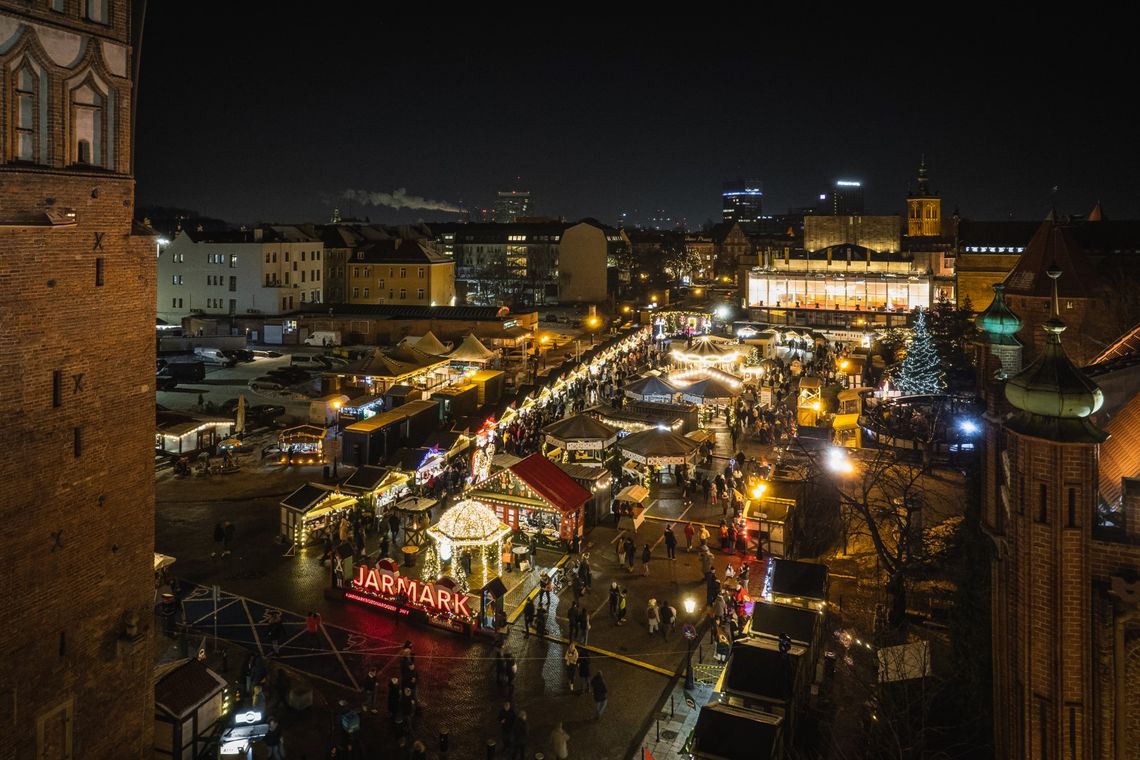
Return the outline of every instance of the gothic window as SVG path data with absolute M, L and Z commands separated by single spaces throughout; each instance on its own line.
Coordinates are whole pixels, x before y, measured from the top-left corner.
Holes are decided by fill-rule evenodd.
M 40 106 L 44 104 L 41 87 L 41 78 L 29 62 L 25 62 L 15 74 L 13 99 L 14 111 L 13 118 L 15 143 L 13 147 L 13 156 L 20 161 L 43 163 L 41 155 L 41 138 L 42 119 Z
M 105 167 L 110 167 L 109 156 L 109 131 L 107 127 L 108 98 L 106 93 L 99 90 L 90 78 L 71 91 L 71 132 L 72 158 L 74 163 Z
M 86 0 L 86 16 L 87 20 L 103 24 L 109 23 L 108 4 L 108 0 Z
M 1044 523 L 1048 523 L 1048 490 L 1046 484 L 1042 483 L 1039 486 L 1039 500 L 1037 522 Z

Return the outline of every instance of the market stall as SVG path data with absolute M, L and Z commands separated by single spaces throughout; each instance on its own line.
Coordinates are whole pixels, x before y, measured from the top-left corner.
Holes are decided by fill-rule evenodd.
M 644 503 L 649 495 L 649 490 L 642 485 L 628 485 L 615 496 L 615 503 L 614 507 L 618 515 L 618 528 L 635 532 L 641 525 L 644 520 Z
M 491 507 L 500 519 L 518 533 L 518 537 L 528 540 L 532 537 L 544 545 L 562 547 L 576 535 L 581 536 L 584 525 L 584 507 L 592 495 L 542 454 L 534 454 L 474 485 L 466 495 Z
M 594 465 L 602 466 L 609 458 L 613 444 L 617 441 L 618 431 L 586 414 L 577 414 L 563 419 L 546 426 L 542 430 L 544 434 L 544 454 L 554 461 L 573 464 Z
M 402 521 L 405 533 L 404 542 L 405 546 L 423 547 L 426 539 L 426 531 L 431 522 L 431 509 L 439 503 L 434 499 L 411 496 L 396 502 L 392 507 L 396 514 Z
M 502 551 L 504 542 L 511 533 L 511 528 L 499 520 L 491 509 L 478 501 L 464 499 L 445 511 L 437 524 L 427 529 L 427 535 L 434 543 L 434 548 L 439 564 L 439 571 L 456 579 L 464 591 L 470 588 L 481 588 L 502 572 Z
M 338 423 L 341 429 L 360 421 L 370 418 L 386 410 L 383 395 L 362 395 L 345 402 L 340 410 Z
M 280 534 L 296 547 L 303 547 L 312 539 L 332 535 L 329 531 L 333 529 L 341 517 L 346 517 L 357 507 L 358 501 L 356 496 L 318 484 L 311 483 L 300 487 L 280 502 Z
M 325 462 L 324 451 L 324 440 L 327 432 L 325 428 L 307 424 L 285 429 L 278 435 L 278 446 L 280 450 L 279 464 L 321 464 Z
M 155 721 L 154 756 L 176 759 L 200 757 L 208 748 L 211 736 L 225 715 L 227 681 L 198 659 L 185 659 L 159 666 L 155 671 L 154 692 Z
M 345 490 L 356 495 L 362 504 L 369 506 L 378 511 L 408 494 L 411 475 L 404 471 L 382 467 L 367 465 L 357 469 L 342 485 Z
M 618 446 L 623 455 L 628 461 L 648 467 L 651 472 L 666 468 L 691 465 L 696 460 L 700 445 L 691 439 L 672 431 L 653 428 L 628 436 L 619 442 Z
M 625 396 L 641 401 L 648 401 L 662 403 L 670 403 L 675 402 L 681 390 L 660 376 L 654 375 L 648 375 L 625 385 L 622 389 Z
M 473 334 L 468 334 L 459 345 L 446 358 L 451 361 L 451 366 L 464 369 L 469 368 L 482 369 L 495 358 L 496 353 L 485 347 Z
M 849 414 L 840 414 L 835 416 L 832 422 L 833 432 L 833 442 L 837 445 L 852 448 L 861 448 L 862 438 L 858 412 Z
M 801 426 L 815 427 L 822 410 L 822 383 L 819 377 L 805 377 L 800 378 L 797 402 L 797 424 Z

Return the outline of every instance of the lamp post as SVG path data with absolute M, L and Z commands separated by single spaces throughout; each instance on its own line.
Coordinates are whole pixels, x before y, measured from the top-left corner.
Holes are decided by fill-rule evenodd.
M 695 689 L 695 679 L 691 660 L 692 648 L 692 643 L 696 636 L 696 628 L 691 624 L 687 624 L 683 629 L 683 634 L 686 638 L 687 644 L 685 688 L 687 692 Z M 695 600 L 691 597 L 686 597 L 683 601 L 683 607 L 687 616 L 691 619 L 696 607 Z

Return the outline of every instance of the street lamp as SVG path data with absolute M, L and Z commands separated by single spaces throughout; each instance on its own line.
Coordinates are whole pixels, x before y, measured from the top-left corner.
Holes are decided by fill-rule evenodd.
M 684 632 L 687 643 L 687 648 L 685 688 L 687 692 L 695 689 L 695 680 L 691 658 L 692 650 L 692 643 L 696 636 L 695 628 L 690 623 Z M 683 601 L 683 607 L 690 620 L 696 609 L 696 601 L 691 597 L 686 597 Z

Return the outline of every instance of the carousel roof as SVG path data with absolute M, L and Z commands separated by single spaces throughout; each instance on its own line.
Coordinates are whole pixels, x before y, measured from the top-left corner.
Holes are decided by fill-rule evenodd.
M 609 441 L 615 438 L 618 431 L 586 414 L 577 414 L 552 423 L 542 429 L 547 436 L 560 441 L 575 440 L 598 440 Z
M 694 382 L 682 389 L 682 395 L 683 399 L 697 403 L 706 402 L 729 402 L 739 395 L 739 390 L 735 390 L 719 379 L 714 377 L 709 377 Z
M 650 375 L 623 386 L 623 391 L 628 395 L 640 397 L 653 396 L 674 396 L 681 390 L 659 376 Z
M 499 520 L 490 508 L 476 501 L 466 500 L 458 503 L 443 513 L 438 523 L 427 530 L 428 534 L 437 541 L 442 539 L 455 544 L 490 544 L 500 540 L 510 532 L 510 528 Z
M 468 334 L 463 340 L 458 347 L 446 357 L 451 360 L 486 362 L 494 356 L 494 352 L 488 349 L 472 334 Z
M 699 446 L 695 441 L 670 430 L 662 430 L 658 428 L 652 428 L 628 436 L 619 442 L 619 447 L 624 451 L 650 463 L 679 463 L 693 454 Z

